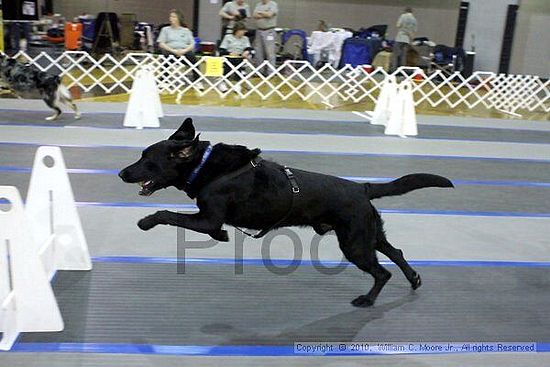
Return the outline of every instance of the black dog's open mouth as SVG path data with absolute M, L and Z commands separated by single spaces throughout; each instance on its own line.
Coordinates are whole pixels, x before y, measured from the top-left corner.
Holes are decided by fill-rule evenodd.
M 153 188 L 154 182 L 153 180 L 147 180 L 149 181 L 139 182 L 141 189 L 139 192 L 139 195 L 144 196 L 149 196 L 154 192 Z

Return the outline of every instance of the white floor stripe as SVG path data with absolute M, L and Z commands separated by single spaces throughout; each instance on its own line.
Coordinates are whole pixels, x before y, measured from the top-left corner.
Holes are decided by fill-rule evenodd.
M 510 159 L 527 159 L 550 160 L 550 145 L 538 144 L 443 140 L 423 140 L 380 137 L 313 135 L 315 136 L 271 133 L 235 132 L 224 132 L 208 131 L 201 135 L 203 139 L 231 144 L 239 144 L 269 150 L 338 153 L 356 153 L 414 155 L 499 158 Z M 169 132 L 165 130 L 112 130 L 107 134 L 103 131 L 86 127 L 54 130 L 44 127 L 0 126 L 0 141 L 6 142 L 33 143 L 39 144 L 127 146 L 143 147 L 166 138 Z
M 549 234 L 550 218 L 470 217 L 454 216 L 384 214 L 388 238 L 393 245 L 403 250 L 407 259 L 413 260 L 487 260 L 510 261 L 550 261 L 550 249 Z M 187 248 L 186 256 L 191 257 L 224 258 L 233 258 L 236 253 L 247 258 L 262 258 L 262 247 L 269 250 L 272 259 L 291 259 L 295 246 L 287 236 L 281 235 L 263 244 L 263 240 L 244 239 L 242 248 L 235 245 L 236 230 L 232 227 L 227 227 L 231 240 L 227 243 L 212 243 L 213 247 L 198 249 L 210 237 L 195 232 L 179 230 L 173 227 L 161 226 L 147 232 L 141 231 L 136 225 L 137 221 L 144 216 L 156 212 L 155 208 L 114 208 L 87 207 L 79 209 L 92 256 L 125 256 L 176 257 L 178 240 L 182 246 Z M 312 251 L 322 260 L 340 260 L 342 256 L 334 235 L 330 234 L 322 238 L 318 252 Z M 303 260 L 312 260 L 311 244 L 314 233 L 311 229 L 290 228 L 300 239 Z

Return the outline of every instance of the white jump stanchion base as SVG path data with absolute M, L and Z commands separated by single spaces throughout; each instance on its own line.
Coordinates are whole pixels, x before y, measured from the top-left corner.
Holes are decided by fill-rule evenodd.
M 374 111 L 363 111 L 365 112 L 352 111 L 352 113 L 358 116 L 370 121 L 372 118 L 372 112 Z
M 389 75 L 384 82 L 381 89 L 371 118 L 370 123 L 374 125 L 378 125 L 387 126 L 392 112 L 392 105 L 394 101 L 397 96 L 397 86 L 396 77 L 393 75 Z
M 0 186 L 0 199 L 5 199 L 12 206 L 6 211 L 0 210 L 0 330 L 3 334 L 0 343 L 0 350 L 10 350 L 20 332 L 50 332 L 63 330 L 64 324 L 47 274 L 36 250 L 28 218 L 19 193 L 15 187 L 7 186 Z
M 522 115 L 512 111 L 508 111 L 503 109 L 497 108 L 496 110 L 503 113 L 508 114 L 515 117 L 520 118 L 524 117 Z
M 408 136 L 415 136 L 418 134 L 416 117 L 412 92 L 412 86 L 410 81 L 403 81 L 397 88 L 396 96 L 393 98 L 390 109 L 391 111 L 384 133 L 387 135 L 396 135 L 404 138 Z
M 387 126 L 393 112 L 392 108 L 397 97 L 397 91 L 398 89 L 396 79 L 394 75 L 389 75 L 383 83 L 373 111 L 364 111 L 364 113 L 353 111 L 353 113 L 368 120 L 371 125 L 378 125 Z
M 25 211 L 31 223 L 30 229 L 34 239 L 33 246 L 35 253 L 42 258 L 45 269 L 50 279 L 57 270 L 92 270 L 92 263 L 76 206 L 72 189 L 60 147 L 45 146 L 38 149 L 36 153 L 28 191 Z
M 417 122 L 414 101 L 412 89 L 412 83 L 409 81 L 402 82 L 403 104 L 403 118 L 402 131 L 401 136 L 405 137 L 410 136 L 417 136 L 418 134 Z
M 158 89 L 154 78 L 153 71 L 147 67 L 142 67 L 136 74 L 130 93 L 128 105 L 123 124 L 126 127 L 133 127 L 140 129 L 147 127 L 160 127 L 159 118 L 163 116 L 163 112 Z

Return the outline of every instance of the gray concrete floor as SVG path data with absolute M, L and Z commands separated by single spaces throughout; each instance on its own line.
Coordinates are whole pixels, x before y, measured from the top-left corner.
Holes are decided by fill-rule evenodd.
M 407 258 L 413 260 L 457 260 L 550 261 L 550 187 L 550 123 L 543 121 L 468 119 L 452 117 L 419 116 L 420 138 L 404 139 L 383 136 L 379 128 L 370 126 L 351 113 L 316 111 L 274 110 L 184 106 L 166 106 L 165 112 L 168 116 L 161 124 L 164 129 L 131 130 L 121 128 L 125 104 L 82 103 L 83 119 L 75 122 L 68 113 L 59 124 L 69 127 L 45 127 L 58 125 L 42 121 L 50 112 L 38 101 L 0 100 L 0 183 L 16 185 L 25 197 L 29 173 L 15 172 L 9 168 L 31 168 L 35 148 L 40 144 L 63 145 L 68 169 L 92 169 L 117 170 L 138 157 L 140 148 L 167 137 L 181 116 L 194 116 L 204 139 L 261 147 L 269 158 L 298 168 L 343 176 L 396 177 L 411 172 L 420 171 L 444 174 L 454 180 L 492 181 L 482 185 L 464 184 L 453 190 L 424 190 L 400 198 L 384 199 L 374 203 L 379 207 L 398 211 L 383 214 L 389 239 L 397 247 L 402 248 Z M 80 202 L 99 202 L 93 206 L 81 204 L 79 211 L 92 256 L 134 256 L 175 257 L 179 232 L 172 228 L 157 228 L 149 232 L 141 232 L 135 225 L 138 219 L 158 208 L 105 206 L 102 202 L 122 201 L 140 204 L 144 203 L 134 187 L 118 183 L 114 175 L 93 173 L 71 174 L 76 200 Z M 487 366 L 541 366 L 550 363 L 549 354 L 471 355 L 439 355 L 332 358 L 271 358 L 248 357 L 214 358 L 125 355 L 0 353 L 0 366 L 89 366 L 93 365 L 158 366 L 179 364 L 199 366 L 236 365 L 356 366 L 360 365 L 433 366 L 482 365 Z M 189 251 L 191 257 L 232 258 L 235 252 L 234 232 L 230 229 L 231 241 L 211 248 Z M 192 203 L 179 193 L 166 191 L 148 199 L 151 203 L 180 205 Z M 341 255 L 333 236 L 326 236 L 320 248 L 320 259 L 339 260 Z M 272 258 L 289 259 L 292 249 L 290 242 L 280 235 L 271 245 Z M 261 258 L 261 242 L 246 239 L 243 248 L 243 257 Z M 295 229 L 304 245 L 303 258 L 309 260 L 312 231 L 308 229 Z M 435 214 L 405 213 L 409 209 L 461 211 L 466 213 Z M 186 232 L 187 239 L 202 240 L 202 235 Z M 520 183 L 542 183 L 542 186 L 519 186 Z

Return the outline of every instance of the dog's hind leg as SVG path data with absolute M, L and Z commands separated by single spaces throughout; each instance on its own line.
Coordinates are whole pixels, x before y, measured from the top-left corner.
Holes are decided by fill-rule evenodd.
M 340 245 L 345 257 L 354 264 L 361 270 L 368 273 L 374 277 L 374 284 L 367 294 L 359 296 L 350 303 L 356 307 L 368 307 L 373 305 L 380 292 L 391 277 L 391 273 L 379 264 L 374 247 L 374 233 L 369 233 L 365 236 L 364 234 L 350 235 L 347 230 L 337 229 L 336 231 Z
M 56 98 L 54 95 L 50 95 L 43 98 L 43 99 L 47 105 L 55 111 L 55 114 L 51 116 L 45 118 L 46 120 L 51 121 L 57 119 L 60 115 L 62 111 L 61 110 L 57 105 L 56 102 Z
M 68 106 L 73 110 L 75 114 L 74 117 L 76 119 L 80 119 L 81 115 L 79 110 L 77 106 L 72 100 L 73 99 L 67 99 L 63 97 L 61 97 L 61 101 Z
M 373 253 L 349 259 L 352 262 L 360 269 L 370 274 L 374 277 L 374 284 L 367 294 L 359 296 L 352 301 L 352 305 L 356 307 L 367 307 L 372 306 L 385 284 L 388 282 L 392 275 L 390 272 L 380 265 L 375 253 Z
M 383 221 L 378 212 L 375 211 L 377 232 L 376 237 L 376 250 L 380 252 L 386 256 L 399 267 L 407 279 L 410 283 L 412 288 L 416 289 L 421 286 L 421 279 L 419 275 L 408 263 L 404 257 L 402 250 L 394 247 L 387 240 L 383 227 Z
M 400 268 L 407 279 L 410 282 L 412 289 L 418 289 L 421 285 L 421 280 L 420 276 L 408 263 L 404 257 L 402 250 L 396 248 L 391 245 L 385 237 L 377 240 L 376 249 L 386 256 Z
M 74 119 L 80 119 L 81 115 L 79 110 L 77 106 L 73 101 L 69 91 L 70 90 L 66 89 L 65 90 L 58 92 L 60 101 L 70 107 L 75 113 Z
M 76 119 L 80 119 L 81 115 L 79 110 L 76 104 L 71 100 L 69 102 L 72 109 L 74 110 L 75 114 L 74 118 Z

